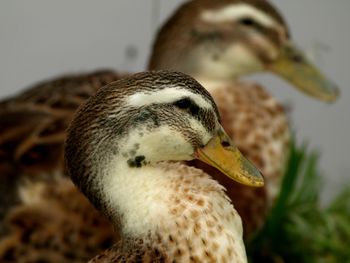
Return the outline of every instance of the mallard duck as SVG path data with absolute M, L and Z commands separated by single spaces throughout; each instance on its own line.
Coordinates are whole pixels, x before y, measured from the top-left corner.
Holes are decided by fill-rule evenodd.
M 242 156 L 226 134 L 219 122 L 220 118 L 215 103 L 207 91 L 195 80 L 181 73 L 165 71 L 156 71 L 136 74 L 103 87 L 78 110 L 68 130 L 65 152 L 68 173 L 79 189 L 88 197 L 90 201 L 108 217 L 119 230 L 121 241 L 110 249 L 94 258 L 91 262 L 201 262 L 209 261 L 222 262 L 247 262 L 242 236 L 242 226 L 239 216 L 218 182 L 202 171 L 174 161 L 198 159 L 219 169 L 230 178 L 251 186 L 263 186 L 263 179 L 258 170 L 246 159 Z
M 258 71 L 269 70 L 278 74 L 286 75 L 293 72 L 302 73 L 283 60 L 283 54 L 288 54 L 289 61 L 298 61 L 298 66 L 307 68 L 308 76 L 290 75 L 296 85 L 321 98 L 330 100 L 335 97 L 334 87 L 315 70 L 300 53 L 293 48 L 289 39 L 287 27 L 278 13 L 267 1 L 215 1 L 195 0 L 184 4 L 159 32 L 150 61 L 150 68 L 171 68 L 173 62 L 175 68 L 196 77 L 212 94 L 218 103 L 224 126 L 230 135 L 234 136 L 239 147 L 260 169 L 265 176 L 269 191 L 263 188 L 253 191 L 249 188 L 235 186 L 220 173 L 212 173 L 228 190 L 228 196 L 235 201 L 237 209 L 244 219 L 245 229 L 250 233 L 262 223 L 268 206 L 278 190 L 278 186 L 288 150 L 289 130 L 282 106 L 275 101 L 260 85 L 236 82 L 238 77 Z M 54 184 L 66 186 L 71 184 L 64 179 L 56 177 L 63 172 L 62 149 L 66 129 L 76 108 L 99 88 L 105 84 L 120 77 L 118 73 L 107 71 L 67 76 L 51 81 L 44 82 L 15 97 L 0 103 L 0 149 L 2 174 L 12 174 L 1 178 L 8 186 L 1 197 L 7 200 L 3 214 L 9 214 L 10 228 L 15 228 L 16 235 L 7 244 L 5 252 L 19 247 L 18 242 L 27 250 L 35 249 L 31 242 L 22 242 L 21 236 L 29 235 L 26 227 L 18 218 L 33 211 L 32 206 L 52 207 L 58 205 L 57 211 L 61 211 L 61 207 L 65 205 L 66 200 L 47 198 L 48 192 L 44 190 L 44 185 Z M 91 207 L 81 214 L 79 209 L 71 209 L 67 220 L 62 217 L 62 225 L 68 220 L 70 224 L 70 232 L 79 232 L 83 218 L 90 212 L 95 215 L 96 211 Z M 75 260 L 88 258 L 92 250 L 80 246 L 81 242 L 74 238 L 65 247 L 64 253 L 69 254 L 69 260 L 76 256 Z M 227 18 L 223 9 L 231 10 L 228 14 L 240 14 L 222 22 L 215 17 L 216 12 L 223 12 L 223 17 Z M 105 247 L 109 240 L 114 240 L 111 232 L 110 235 L 96 241 L 94 247 Z M 260 22 L 267 18 L 280 24 L 272 28 L 260 26 Z M 281 43 L 271 42 L 275 31 L 281 32 Z M 36 228 L 35 240 L 46 238 L 46 232 L 39 234 L 41 228 Z M 76 191 L 76 199 L 86 203 L 80 207 L 88 207 L 89 203 Z M 238 52 L 226 52 L 230 44 L 238 46 Z M 7 213 L 9 207 L 13 207 L 14 201 L 23 205 Z M 210 68 L 198 67 L 198 62 L 209 62 Z M 63 253 L 50 244 L 47 249 L 55 253 Z M 201 60 L 196 57 L 192 60 L 204 47 L 208 47 L 207 52 L 201 53 Z M 36 216 L 27 216 L 35 226 Z M 39 214 L 39 218 L 47 210 L 43 208 Z M 22 184 L 23 179 L 35 182 Z M 69 251 L 75 241 L 74 251 Z M 106 222 L 106 230 L 111 228 Z M 217 62 L 211 64 L 210 58 Z
M 192 76 L 208 90 L 218 105 L 222 118 L 223 127 L 228 131 L 229 136 L 236 138 L 237 145 L 244 153 L 264 174 L 266 181 L 266 189 L 253 189 L 238 185 L 233 186 L 223 175 L 195 161 L 194 165 L 206 171 L 226 187 L 231 200 L 237 201 L 236 207 L 243 219 L 244 228 L 248 235 L 256 230 L 264 221 L 264 216 L 278 193 L 289 150 L 290 131 L 283 107 L 262 87 L 254 83 L 238 82 L 239 77 L 257 72 L 268 71 L 282 77 L 303 92 L 316 98 L 328 102 L 334 101 L 338 95 L 338 88 L 319 71 L 292 42 L 288 27 L 280 13 L 266 0 L 221 0 L 217 1 L 205 0 L 195 0 L 184 3 L 159 31 L 155 40 L 149 64 L 149 69 L 167 69 L 180 71 Z M 261 203 L 254 202 L 260 196 Z

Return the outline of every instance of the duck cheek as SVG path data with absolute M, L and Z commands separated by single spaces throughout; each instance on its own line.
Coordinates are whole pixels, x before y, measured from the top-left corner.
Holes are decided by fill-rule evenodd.
M 175 131 L 168 126 L 161 126 L 160 128 L 156 129 L 149 133 L 144 134 L 144 135 L 140 140 L 139 147 L 137 151 L 137 156 L 143 153 L 147 153 L 146 160 L 152 163 L 155 162 L 173 160 L 187 160 L 191 159 L 191 155 L 193 152 L 193 148 L 190 142 L 188 142 L 181 132 Z

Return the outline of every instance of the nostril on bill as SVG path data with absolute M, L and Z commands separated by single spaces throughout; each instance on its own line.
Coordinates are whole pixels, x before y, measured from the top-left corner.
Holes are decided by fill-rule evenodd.
M 222 141 L 221 144 L 224 148 L 230 147 L 232 145 L 227 141 Z

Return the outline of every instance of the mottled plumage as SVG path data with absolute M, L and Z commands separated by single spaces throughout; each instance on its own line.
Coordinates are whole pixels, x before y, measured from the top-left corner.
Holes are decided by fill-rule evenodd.
M 150 69 L 176 69 L 193 76 L 207 88 L 218 104 L 224 126 L 232 137 L 236 137 L 236 143 L 244 152 L 262 171 L 266 179 L 266 189 L 253 189 L 236 185 L 215 170 L 206 170 L 228 189 L 227 193 L 242 216 L 245 230 L 247 236 L 261 226 L 275 196 L 278 191 L 285 161 L 288 155 L 289 128 L 282 107 L 265 91 L 259 85 L 237 82 L 238 77 L 259 71 L 268 70 L 288 78 L 284 74 L 273 69 L 272 64 L 291 42 L 287 26 L 279 13 L 267 1 L 259 0 L 240 1 L 232 0 L 193 0 L 183 5 L 179 9 L 160 30 L 154 45 L 149 65 Z M 50 189 L 64 173 L 62 148 L 66 135 L 65 131 L 77 107 L 104 85 L 122 76 L 111 71 L 104 71 L 77 75 L 69 75 L 41 83 L 18 95 L 0 103 L 0 173 L 4 176 L 0 176 L 0 222 L 5 215 L 14 219 L 22 209 L 36 213 L 23 199 L 18 193 L 26 191 L 28 181 L 45 185 Z M 47 228 L 51 228 L 50 220 L 30 234 L 44 237 Z M 13 239 L 11 227 L 7 224 L 2 224 L 0 234 L 8 233 L 2 240 Z M 313 93 L 304 88 L 307 93 L 328 101 L 335 97 L 333 93 Z M 291 60 L 296 60 L 298 66 L 303 66 L 304 59 L 301 54 L 288 51 Z M 225 21 L 218 20 L 226 13 L 219 13 L 227 7 L 231 7 L 229 14 L 235 16 Z M 77 239 L 72 254 L 85 246 Z M 82 205 L 91 216 L 97 215 L 91 207 Z M 326 80 L 315 81 L 311 78 L 307 85 L 314 83 L 321 86 Z M 97 240 L 94 245 L 96 249 L 106 246 Z M 239 11 L 232 9 L 232 5 L 247 4 L 243 8 L 239 5 Z M 304 85 L 302 80 L 297 79 L 294 84 L 298 86 Z M 141 159 L 130 160 L 137 166 L 141 163 Z M 62 212 L 59 221 L 66 222 L 65 216 Z M 94 255 L 87 250 L 84 258 Z M 107 222 L 103 227 L 107 232 L 110 227 Z M 48 252 L 47 261 L 54 261 Z M 99 229 L 92 229 L 98 237 Z M 65 199 L 56 199 L 64 205 Z M 249 16 L 238 17 L 246 12 Z M 77 231 L 82 226 L 76 223 Z M 240 49 L 230 49 L 232 45 Z M 42 248 L 41 255 L 46 254 Z M 209 63 L 209 67 L 201 67 Z M 223 67 L 223 63 L 231 63 Z M 272 26 L 267 26 L 272 20 Z
M 208 90 L 215 100 L 221 113 L 223 126 L 235 140 L 237 144 L 262 172 L 266 180 L 265 189 L 254 189 L 232 184 L 219 172 L 207 167 L 194 165 L 204 169 L 227 188 L 229 196 L 242 216 L 247 238 L 261 226 L 279 190 L 281 181 L 289 151 L 290 131 L 283 107 L 270 94 L 257 84 L 238 82 L 239 77 L 261 71 L 270 71 L 286 79 L 303 91 L 325 101 L 332 101 L 338 96 L 337 88 L 314 67 L 292 43 L 288 27 L 281 15 L 268 1 L 258 0 L 221 0 L 217 1 L 205 0 L 193 0 L 183 4 L 159 31 L 154 43 L 149 64 L 150 69 L 162 69 L 179 70 L 192 76 Z
M 249 159 L 258 167 L 265 177 L 265 188 L 252 188 L 244 186 L 228 180 L 223 174 L 209 166 L 197 161 L 190 162 L 197 167 L 202 169 L 220 182 L 227 190 L 227 194 L 234 203 L 236 208 L 243 220 L 244 230 L 246 234 L 254 233 L 264 222 L 264 217 L 271 204 L 271 200 L 278 192 L 288 155 L 290 132 L 287 120 L 285 116 L 282 106 L 274 99 L 259 85 L 239 82 L 235 85 L 227 86 L 217 90 L 212 94 L 215 101 L 219 102 L 218 107 L 222 120 L 223 125 L 230 136 L 235 139 L 236 144 L 245 155 Z
M 178 162 L 172 163 L 163 161 L 201 159 L 198 151 L 206 152 L 205 156 L 209 156 L 206 148 L 217 135 L 222 132 L 217 109 L 213 100 L 199 84 L 184 74 L 163 71 L 140 73 L 103 87 L 78 110 L 68 130 L 65 152 L 68 173 L 73 181 L 95 206 L 110 218 L 118 229 L 121 241 L 114 247 L 93 259 L 92 262 L 203 262 L 207 261 L 226 262 L 247 262 L 242 237 L 243 232 L 240 217 L 224 192 L 224 188 L 202 171 Z M 255 174 L 255 169 L 245 161 L 236 166 L 234 158 L 221 161 L 219 153 L 212 162 L 220 168 L 224 164 L 230 169 L 225 173 L 230 176 L 243 171 Z M 226 152 L 235 151 L 230 141 L 224 139 L 217 145 Z M 129 161 L 130 156 L 143 156 L 144 162 L 139 166 L 130 165 Z M 185 99 L 191 99 L 193 106 L 198 108 L 198 112 L 193 112 L 190 105 L 184 106 L 181 102 Z M 173 97 L 162 97 L 162 91 L 171 89 Z
M 6 219 L 6 223 L 12 234 L 2 239 L 0 249 L 0 256 L 1 262 L 87 262 L 94 255 L 111 246 L 117 239 L 112 227 L 108 220 L 99 212 L 91 206 L 91 204 L 76 188 L 68 178 L 59 178 L 55 180 L 51 179 L 50 183 L 44 182 L 30 183 L 22 190 L 21 195 L 23 203 L 19 206 L 12 210 Z
M 161 200 L 167 204 L 167 208 L 170 212 L 171 219 L 162 221 L 162 217 L 157 218 L 158 228 L 156 233 L 149 233 L 143 239 L 135 238 L 127 238 L 100 255 L 94 258 L 91 262 L 123 262 L 124 259 L 128 262 L 158 262 L 173 262 L 174 259 L 177 262 L 204 262 L 208 261 L 217 262 L 244 262 L 245 256 L 241 241 L 234 235 L 242 236 L 241 220 L 238 214 L 228 203 L 228 199 L 223 192 L 223 188 L 201 171 L 178 163 L 166 163 L 162 165 L 165 170 L 172 172 L 170 183 L 165 185 L 158 185 L 164 189 Z M 226 227 L 231 225 L 232 229 L 239 228 L 232 233 Z M 224 242 L 229 242 L 228 247 Z M 163 193 L 171 193 L 169 196 Z M 165 172 L 163 176 L 168 176 Z
M 16 96 L 0 102 L 0 125 L 1 129 L 0 138 L 0 145 L 1 163 L 6 163 L 14 165 L 18 172 L 35 175 L 49 173 L 56 170 L 62 171 L 62 144 L 65 138 L 65 131 L 77 107 L 96 92 L 99 88 L 110 82 L 120 79 L 124 75 L 111 71 L 98 71 L 93 73 L 74 75 L 67 75 L 53 80 L 45 81 L 34 86 Z
M 9 262 L 30 262 L 42 259 L 51 262 L 84 262 L 112 244 L 116 237 L 111 225 L 72 184 L 69 179 L 65 178 L 63 158 L 63 145 L 66 135 L 66 130 L 75 111 L 81 103 L 94 94 L 102 86 L 123 76 L 111 71 L 100 71 L 87 74 L 69 75 L 50 81 L 43 82 L 13 98 L 0 102 L 0 155 L 1 190 L 0 195 L 1 200 L 0 213 L 0 261 Z

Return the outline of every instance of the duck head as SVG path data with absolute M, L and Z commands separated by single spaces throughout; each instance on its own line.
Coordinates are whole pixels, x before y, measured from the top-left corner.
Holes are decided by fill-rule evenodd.
M 327 78 L 312 64 L 301 50 L 296 46 L 291 38 L 288 27 L 280 13 L 266 0 L 220 0 L 216 1 L 208 0 L 194 0 L 183 4 L 159 31 L 154 44 L 149 66 L 150 69 L 169 69 L 182 71 L 198 79 L 227 82 L 252 73 L 267 71 L 282 77 L 303 92 L 318 99 L 328 102 L 334 101 L 338 96 L 339 92 L 337 86 Z
M 127 174 L 143 173 L 157 166 L 159 162 L 199 159 L 215 167 L 231 178 L 243 184 L 259 187 L 263 185 L 263 179 L 260 173 L 248 160 L 243 157 L 220 125 L 220 119 L 217 108 L 211 96 L 200 84 L 190 77 L 181 73 L 161 71 L 136 74 L 103 87 L 78 110 L 69 128 L 65 149 L 65 158 L 68 172 L 75 183 L 90 200 L 99 208 L 109 207 L 109 201 L 105 197 L 105 192 L 109 187 L 110 177 L 123 177 L 122 185 L 130 179 Z

